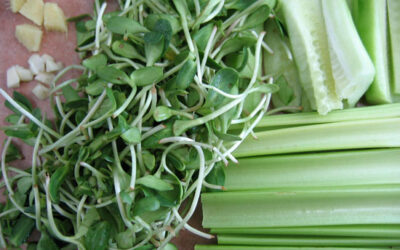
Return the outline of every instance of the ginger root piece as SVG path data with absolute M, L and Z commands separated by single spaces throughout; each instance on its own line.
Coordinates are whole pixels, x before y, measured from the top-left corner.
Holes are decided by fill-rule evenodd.
M 36 24 L 40 26 L 42 25 L 43 21 L 43 13 L 44 5 L 43 0 L 27 0 L 27 2 L 23 5 L 19 11 L 20 15 L 21 14 L 32 21 Z
M 10 7 L 13 13 L 15 13 L 19 11 L 24 4 L 25 4 L 26 0 L 10 0 Z
M 20 79 L 19 77 L 15 66 L 11 66 L 7 71 L 7 87 L 10 88 L 18 88 L 20 85 Z
M 39 51 L 43 33 L 41 29 L 35 26 L 28 24 L 23 24 L 21 25 L 17 25 L 16 28 L 15 35 L 19 42 L 27 48 L 30 52 L 34 52 Z
M 49 95 L 50 91 L 49 88 L 46 87 L 40 84 L 38 84 L 32 89 L 32 93 L 39 99 L 42 100 L 46 99 Z
M 56 3 L 46 2 L 44 6 L 44 26 L 47 31 L 54 31 L 67 32 L 67 25 L 64 13 L 62 9 Z

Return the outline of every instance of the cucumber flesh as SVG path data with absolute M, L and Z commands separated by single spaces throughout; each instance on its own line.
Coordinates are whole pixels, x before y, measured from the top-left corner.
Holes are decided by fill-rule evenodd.
M 396 94 L 400 94 L 400 0 L 387 0 L 389 34 L 390 40 L 390 53 L 391 59 L 390 63 L 391 65 L 390 69 L 391 73 L 392 91 Z
M 369 104 L 375 104 L 390 103 L 392 102 L 389 79 L 388 66 L 388 56 L 386 23 L 386 1 L 382 0 L 353 0 L 353 15 L 356 26 L 364 45 L 366 48 L 370 56 L 375 67 L 376 72 L 374 80 L 370 87 L 366 93 L 366 98 Z
M 328 38 L 329 50 L 331 61 L 333 76 L 335 80 L 336 94 L 342 99 L 347 99 L 348 106 L 354 106 L 365 93 L 373 81 L 375 74 L 374 66 L 358 34 L 349 9 L 346 0 L 338 0 L 334 1 L 328 0 L 321 0 L 324 19 Z
M 343 106 L 340 98 L 336 95 L 335 88 L 335 84 L 332 72 L 329 52 L 329 48 L 324 21 L 322 13 L 322 8 L 320 0 L 281 0 L 281 5 L 288 31 L 290 40 L 303 89 L 306 93 L 312 108 L 317 110 L 321 114 L 325 114 L 334 109 L 341 109 Z

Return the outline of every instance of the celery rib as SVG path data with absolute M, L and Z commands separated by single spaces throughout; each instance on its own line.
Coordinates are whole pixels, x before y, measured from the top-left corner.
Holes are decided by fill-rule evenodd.
M 400 185 L 395 185 L 390 187 L 380 188 L 374 188 L 370 187 L 364 188 L 344 190 L 320 191 L 274 192 L 257 191 L 247 192 L 208 193 L 202 195 L 203 211 L 203 226 L 207 228 L 260 227 L 283 227 L 337 225 L 368 224 L 400 224 Z
M 218 235 L 218 243 L 221 244 L 246 245 L 250 244 L 253 245 L 285 246 L 303 246 L 307 247 L 312 246 L 328 246 L 337 247 L 341 246 L 346 247 L 385 247 L 400 246 L 400 239 L 390 238 L 364 238 L 342 237 L 313 237 L 291 236 L 276 236 L 272 237 L 266 236 L 254 236 L 222 235 Z
M 323 236 L 335 236 L 358 237 L 374 237 L 381 238 L 379 237 L 388 238 L 400 238 L 400 225 L 339 225 L 337 226 L 325 226 L 293 227 L 271 228 L 212 228 L 210 233 L 217 234 L 242 234 L 246 235 L 250 234 L 257 235 L 296 235 Z
M 196 245 L 194 250 L 371 250 L 371 248 L 359 248 L 337 247 L 306 247 L 282 246 L 257 246 L 243 245 L 239 246 L 229 245 Z M 389 248 L 373 248 L 373 250 L 386 250 Z
M 264 155 L 303 152 L 354 149 L 379 148 L 396 147 L 400 146 L 400 118 L 391 118 L 387 119 L 382 119 L 342 122 L 325 124 L 321 124 L 297 127 L 279 129 L 268 131 L 256 132 L 257 139 L 247 138 L 234 153 L 234 157 L 244 157 Z
M 225 170 L 226 180 L 224 187 L 229 191 L 256 190 L 270 189 L 277 190 L 297 190 L 305 188 L 338 187 L 342 186 L 365 185 L 371 185 L 400 184 L 400 149 L 386 149 L 321 153 L 294 155 L 267 156 L 241 159 L 238 165 L 232 165 Z

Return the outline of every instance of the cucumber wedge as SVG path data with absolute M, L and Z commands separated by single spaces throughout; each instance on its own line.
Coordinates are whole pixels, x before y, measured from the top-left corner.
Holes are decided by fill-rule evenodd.
M 392 91 L 396 94 L 400 94 L 400 0 L 388 0 L 387 3 L 389 27 L 390 46 L 390 50 L 391 62 L 390 60 L 391 68 L 390 66 L 391 75 Z
M 328 0 L 321 0 L 324 19 L 327 33 L 333 76 L 335 80 L 336 93 L 340 99 L 347 99 L 348 106 L 354 106 L 365 93 L 373 81 L 375 74 L 374 66 L 358 34 L 349 9 L 346 0 L 338 0 L 334 1 Z
M 364 44 L 372 60 L 375 67 L 376 73 L 374 80 L 372 84 L 366 93 L 366 98 L 369 104 L 373 104 L 392 103 L 390 88 L 388 68 L 388 53 L 386 23 L 387 25 L 386 17 L 386 1 L 382 0 L 353 0 L 353 16 L 357 29 Z
M 312 108 L 317 110 L 321 114 L 325 114 L 334 109 L 341 109 L 343 106 L 340 98 L 336 95 L 335 88 L 335 84 L 332 72 L 329 52 L 329 48 L 322 9 L 320 0 L 283 0 L 280 1 L 285 21 L 287 27 L 296 64 L 299 72 L 301 84 L 306 93 Z

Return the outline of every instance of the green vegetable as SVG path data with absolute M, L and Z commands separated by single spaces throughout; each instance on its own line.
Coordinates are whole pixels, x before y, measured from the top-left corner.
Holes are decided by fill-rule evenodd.
M 396 94 L 400 94 L 400 71 L 399 67 L 400 63 L 400 52 L 399 54 L 400 48 L 399 46 L 400 42 L 400 25 L 399 21 L 398 16 L 400 12 L 400 5 L 398 1 L 394 0 L 387 0 L 387 9 L 388 21 L 389 31 L 388 29 L 390 40 L 390 57 L 389 55 L 390 63 L 390 68 L 391 76 L 390 80 L 392 84 L 392 91 Z
M 370 56 L 375 67 L 376 74 L 373 82 L 366 94 L 366 98 L 369 103 L 373 104 L 392 103 L 389 78 L 387 36 L 387 29 L 386 31 L 387 21 L 386 10 L 387 8 L 386 1 L 380 1 L 368 0 L 366 1 L 353 1 L 353 16 L 357 29 L 364 44 Z

